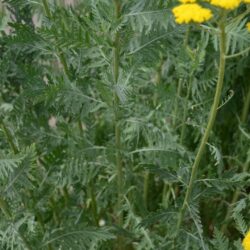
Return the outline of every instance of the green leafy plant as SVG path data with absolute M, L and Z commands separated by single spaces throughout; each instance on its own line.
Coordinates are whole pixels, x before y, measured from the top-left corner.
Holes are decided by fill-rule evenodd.
M 0 249 L 6 250 L 104 249 L 130 250 L 161 249 L 175 250 L 242 249 L 242 239 L 249 229 L 249 176 L 250 150 L 249 144 L 250 66 L 249 52 L 250 34 L 246 27 L 249 17 L 249 6 L 246 1 L 229 12 L 207 2 L 198 1 L 204 8 L 208 8 L 214 16 L 208 22 L 183 24 L 176 23 L 172 10 L 181 3 L 174 1 L 124 0 L 76 0 L 72 1 L 26 0 L 4 0 L 0 6 L 0 64 L 1 72 L 0 119 Z

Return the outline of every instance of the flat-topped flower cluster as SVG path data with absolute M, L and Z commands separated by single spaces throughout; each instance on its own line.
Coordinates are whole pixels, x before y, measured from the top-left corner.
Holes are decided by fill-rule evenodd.
M 173 9 L 173 13 L 175 17 L 176 22 L 179 24 L 192 23 L 190 22 L 201 23 L 207 21 L 211 19 L 213 15 L 211 10 L 202 6 L 196 2 L 198 1 L 196 0 L 180 0 L 178 1 L 182 3 L 181 4 Z M 243 3 L 250 4 L 250 0 L 206 0 L 203 2 L 208 2 L 212 5 L 221 8 L 228 10 L 232 10 L 238 8 L 242 2 Z
M 246 235 L 242 243 L 243 248 L 245 249 L 243 250 L 250 250 L 250 230 Z
M 250 21 L 249 23 L 248 21 L 247 26 L 248 31 L 250 31 Z

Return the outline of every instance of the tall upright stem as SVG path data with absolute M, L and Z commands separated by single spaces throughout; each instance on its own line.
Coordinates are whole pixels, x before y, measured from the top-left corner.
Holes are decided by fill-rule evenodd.
M 177 118 L 179 111 L 179 103 L 182 87 L 183 83 L 183 79 L 181 77 L 178 81 L 177 91 L 177 95 L 176 95 L 174 104 L 173 121 L 173 127 L 175 130 L 177 123 Z
M 189 80 L 188 85 L 187 93 L 185 98 L 184 107 L 183 117 L 182 121 L 182 125 L 180 139 L 180 143 L 183 144 L 183 142 L 185 134 L 186 125 L 186 121 L 188 113 L 188 102 L 190 94 L 192 88 L 193 78 L 193 72 Z
M 144 180 L 143 191 L 143 195 L 144 205 L 147 210 L 148 207 L 148 197 L 149 185 L 150 175 L 149 171 L 146 171 L 144 174 Z
M 123 181 L 124 183 L 123 176 L 122 162 L 121 149 L 121 131 L 119 121 L 120 120 L 119 113 L 119 106 L 120 102 L 118 97 L 116 93 L 114 95 L 114 101 L 115 123 L 115 138 L 116 154 L 117 188 L 117 194 L 118 192 L 117 201 L 117 222 L 119 226 L 123 225 L 122 203 L 123 197 Z M 114 84 L 118 83 L 119 74 L 120 60 L 120 34 L 118 30 L 115 35 L 114 41 L 113 56 L 113 72 Z M 118 21 L 121 15 L 121 4 L 119 0 L 113 0 L 115 9 L 115 14 L 117 21 Z M 118 236 L 118 248 L 116 249 L 123 249 L 122 238 Z
M 250 86 L 248 89 L 247 96 L 246 96 L 242 112 L 241 117 L 241 121 L 243 124 L 246 123 L 248 114 L 249 114 L 250 104 Z
M 99 220 L 97 210 L 97 205 L 95 193 L 93 181 L 92 179 L 88 185 L 88 194 L 91 199 L 91 209 L 94 221 L 94 223 L 97 227 L 98 226 L 98 222 Z
M 192 193 L 193 187 L 200 162 L 206 146 L 209 136 L 214 124 L 221 96 L 222 89 L 224 80 L 225 69 L 226 59 L 225 61 L 226 45 L 226 41 L 225 22 L 223 17 L 222 19 L 219 26 L 220 32 L 220 58 L 218 78 L 213 104 L 210 112 L 206 129 L 201 141 L 194 163 L 192 167 L 191 175 L 185 196 L 184 201 L 179 214 L 177 225 L 176 237 L 178 236 L 180 228 L 182 224 L 187 207 Z

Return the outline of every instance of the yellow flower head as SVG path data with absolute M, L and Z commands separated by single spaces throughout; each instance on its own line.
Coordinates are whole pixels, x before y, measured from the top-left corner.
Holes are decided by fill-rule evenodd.
M 250 32 L 250 22 L 248 22 L 246 26 L 247 26 L 248 31 Z
M 244 3 L 250 3 L 250 0 L 243 0 Z
M 195 3 L 197 1 L 195 0 L 179 0 L 180 2 L 184 4 L 189 3 Z
M 186 4 L 182 4 L 176 7 L 172 10 L 175 17 L 176 22 L 179 24 L 188 23 L 192 22 L 201 23 L 208 20 L 212 17 L 212 13 L 211 10 L 204 8 L 197 4 L 193 3 L 188 3 Z M 182 0 L 185 1 L 187 0 Z
M 211 2 L 210 0 L 211 4 L 225 9 L 234 9 L 238 7 L 239 7 L 239 6 L 241 2 L 241 0 L 211 0 Z M 250 0 L 246 0 L 248 1 Z
M 242 243 L 243 249 L 246 250 L 250 250 L 250 232 L 249 230 L 245 237 Z

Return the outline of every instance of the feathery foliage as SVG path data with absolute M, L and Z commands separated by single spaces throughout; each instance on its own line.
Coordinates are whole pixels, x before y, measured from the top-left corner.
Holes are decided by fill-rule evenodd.
M 67 0 L 63 1 L 35 0 L 4 0 L 0 5 L 0 67 L 1 71 L 0 114 L 0 249 L 9 250 L 101 249 L 136 250 L 154 249 L 225 250 L 241 249 L 241 240 L 250 227 L 249 191 L 250 137 L 249 116 L 250 94 L 250 59 L 249 54 L 250 34 L 245 27 L 249 17 L 249 6 L 243 4 L 237 9 L 228 13 L 225 30 L 226 34 L 226 65 L 224 83 L 216 121 L 205 148 L 183 216 L 179 231 L 177 225 L 186 191 L 190 186 L 190 178 L 200 139 L 204 134 L 218 78 L 220 43 L 220 32 L 216 22 L 220 17 L 219 10 L 215 9 L 214 19 L 204 24 L 176 25 L 171 10 L 176 5 L 177 1 L 121 0 Z

